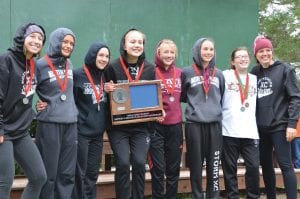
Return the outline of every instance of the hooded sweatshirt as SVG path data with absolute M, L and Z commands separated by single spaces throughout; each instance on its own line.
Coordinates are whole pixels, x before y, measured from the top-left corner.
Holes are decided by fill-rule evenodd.
M 284 130 L 288 127 L 292 128 L 296 128 L 299 116 L 300 110 L 300 93 L 299 88 L 297 84 L 295 69 L 289 65 L 280 61 L 276 61 L 267 68 L 263 68 L 260 64 L 256 66 L 252 69 L 251 73 L 256 75 L 258 83 L 257 86 L 258 91 L 257 98 L 256 114 L 257 122 L 258 127 L 260 131 L 271 132 L 280 131 Z
M 24 53 L 24 49 L 25 33 L 27 28 L 32 25 L 36 25 L 42 30 L 45 36 L 44 29 L 40 26 L 34 23 L 29 23 L 19 27 L 16 33 L 14 38 L 13 47 L 8 49 L 8 51 L 0 56 L 0 135 L 5 135 L 5 139 L 16 138 L 20 137 L 26 134 L 26 131 L 29 127 L 35 115 L 35 113 L 32 107 L 32 99 L 35 92 L 36 86 L 36 78 L 34 74 L 31 84 L 32 85 L 27 93 L 28 104 L 24 104 L 22 100 L 25 96 L 26 79 L 25 78 L 30 76 L 30 69 L 29 59 L 27 61 Z M 28 69 L 26 75 L 26 61 Z M 43 44 L 45 41 L 45 37 L 44 38 Z
M 201 63 L 200 50 L 201 45 L 207 38 L 202 38 L 196 41 L 192 49 L 192 55 L 194 62 L 196 66 L 201 72 L 200 78 L 195 72 L 193 66 L 189 66 L 184 68 L 182 72 L 182 93 L 181 100 L 187 103 L 185 113 L 187 122 L 199 122 L 203 123 L 220 122 L 222 121 L 222 109 L 221 105 L 225 87 L 225 82 L 224 77 L 222 73 L 219 69 L 215 68 L 215 56 L 213 58 L 210 62 L 208 66 L 210 71 L 210 78 L 209 91 L 206 100 L 206 95 L 203 88 L 204 79 L 203 76 L 204 69 Z M 214 68 L 216 73 L 212 79 L 212 75 Z
M 63 93 L 55 76 L 47 62 L 44 55 L 44 57 L 37 61 L 37 82 L 38 80 L 37 93 L 41 100 L 48 103 L 47 109 L 37 113 L 37 120 L 45 122 L 66 123 L 73 123 L 77 122 L 77 117 L 78 111 L 75 104 L 73 93 L 73 74 L 72 70 L 73 66 L 70 60 L 62 55 L 61 50 L 63 40 L 66 35 L 70 35 L 74 37 L 75 41 L 75 36 L 73 32 L 66 28 L 59 28 L 51 33 L 50 37 L 50 41 L 49 47 L 47 53 L 62 83 L 64 84 L 65 76 L 67 72 L 67 86 L 65 92 Z M 66 95 L 66 100 L 61 100 L 62 93 Z M 67 63 L 68 65 L 68 71 L 65 70 Z
M 130 67 L 140 69 L 141 66 L 144 62 L 144 68 L 139 80 L 139 81 L 148 80 L 155 80 L 155 69 L 154 65 L 145 60 L 145 54 L 144 52 L 140 55 L 136 64 L 128 64 L 127 59 L 127 53 L 123 48 L 123 47 L 125 43 L 125 37 L 127 33 L 134 29 L 131 29 L 125 33 L 121 39 L 120 46 L 120 54 L 123 59 L 125 63 L 127 68 Z M 111 79 L 114 83 L 127 83 L 129 82 L 127 77 L 125 73 L 122 68 L 119 57 L 118 59 L 113 60 L 109 65 L 104 72 L 105 74 L 105 79 L 108 83 Z M 148 122 L 144 122 L 142 123 L 132 124 L 114 125 L 113 128 L 119 128 L 123 130 L 127 130 L 126 129 L 130 131 L 134 128 L 139 129 L 139 127 L 144 127 L 146 126 Z M 134 74 L 130 73 L 133 79 L 135 79 Z
M 157 70 L 160 70 L 159 71 L 162 76 L 164 80 L 161 83 L 162 94 L 163 108 L 165 112 L 166 115 L 164 120 L 162 124 L 167 125 L 176 124 L 181 122 L 182 120 L 182 111 L 180 103 L 181 89 L 181 69 L 180 69 L 176 67 L 174 62 L 172 63 L 170 67 L 166 70 L 162 61 L 159 57 L 157 49 L 156 48 L 154 56 L 156 67 L 156 79 L 161 79 L 161 78 L 158 74 Z M 172 96 L 174 97 L 174 101 L 170 101 L 170 96 L 171 96 L 166 88 L 166 86 L 171 89 L 173 85 L 174 83 L 174 92 Z M 174 71 L 176 75 L 174 78 Z M 166 83 L 167 85 L 164 84 Z
M 108 116 L 107 111 L 107 98 L 106 94 L 103 89 L 103 86 L 105 81 L 103 75 L 103 70 L 98 69 L 96 66 L 96 59 L 98 51 L 103 48 L 107 48 L 109 47 L 100 42 L 94 42 L 90 47 L 85 57 L 85 65 L 90 73 L 98 93 L 101 88 L 100 107 L 100 111 L 98 111 L 98 105 L 94 91 L 92 85 L 89 80 L 83 68 L 77 69 L 74 73 L 74 96 L 77 107 L 79 112 L 78 119 L 78 133 L 83 136 L 90 137 L 100 137 L 105 130 Z M 101 77 L 102 79 L 102 85 L 101 82 Z

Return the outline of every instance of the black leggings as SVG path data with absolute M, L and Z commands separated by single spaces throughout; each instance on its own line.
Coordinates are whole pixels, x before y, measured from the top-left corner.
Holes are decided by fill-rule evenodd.
M 290 142 L 286 141 L 285 131 L 280 131 L 278 132 L 268 133 L 264 133 L 260 132 L 260 158 L 265 186 L 268 199 L 276 198 L 276 181 L 274 169 L 272 156 L 273 152 L 273 147 L 274 149 L 276 158 L 277 158 L 283 176 L 285 188 L 286 195 L 288 199 L 297 199 L 297 182 L 296 177 L 293 166 L 291 156 L 291 149 Z

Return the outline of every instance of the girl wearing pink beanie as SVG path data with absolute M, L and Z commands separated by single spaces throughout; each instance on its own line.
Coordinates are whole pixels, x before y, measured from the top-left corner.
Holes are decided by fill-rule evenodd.
M 267 195 L 267 198 L 276 198 L 276 181 L 272 156 L 274 149 L 283 177 L 287 199 L 296 199 L 297 195 L 297 182 L 291 158 L 291 149 L 290 142 L 296 137 L 296 127 L 299 116 L 300 108 L 300 93 L 297 84 L 295 69 L 288 64 L 274 59 L 273 48 L 272 42 L 267 38 L 259 35 L 255 40 L 253 46 L 253 50 L 257 65 L 252 69 L 251 73 L 257 75 L 257 108 L 256 110 L 257 124 L 260 137 L 260 158 L 265 186 Z

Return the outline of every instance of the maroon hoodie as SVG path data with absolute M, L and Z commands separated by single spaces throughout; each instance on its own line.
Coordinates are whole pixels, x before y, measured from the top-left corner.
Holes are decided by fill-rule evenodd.
M 156 79 L 158 80 L 162 80 L 161 88 L 162 90 L 163 107 L 166 114 L 165 121 L 161 124 L 167 125 L 176 124 L 182 122 L 182 111 L 180 102 L 181 88 L 181 69 L 177 68 L 174 63 L 166 70 L 165 71 L 164 65 L 160 59 L 158 55 L 156 50 L 154 55 L 156 68 Z M 175 82 L 173 94 L 172 96 L 169 91 L 173 92 L 172 91 L 172 89 L 174 82 Z M 168 89 L 165 89 L 167 85 Z M 175 78 L 174 75 L 174 70 L 175 72 Z

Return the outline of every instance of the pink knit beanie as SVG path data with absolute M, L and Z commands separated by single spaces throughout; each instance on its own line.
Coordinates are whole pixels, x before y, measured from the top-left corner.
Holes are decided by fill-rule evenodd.
M 265 37 L 261 35 L 259 36 L 257 36 L 254 41 L 253 46 L 253 50 L 254 56 L 255 56 L 257 52 L 261 49 L 265 48 L 269 48 L 272 49 L 273 52 L 273 46 L 271 41 Z

